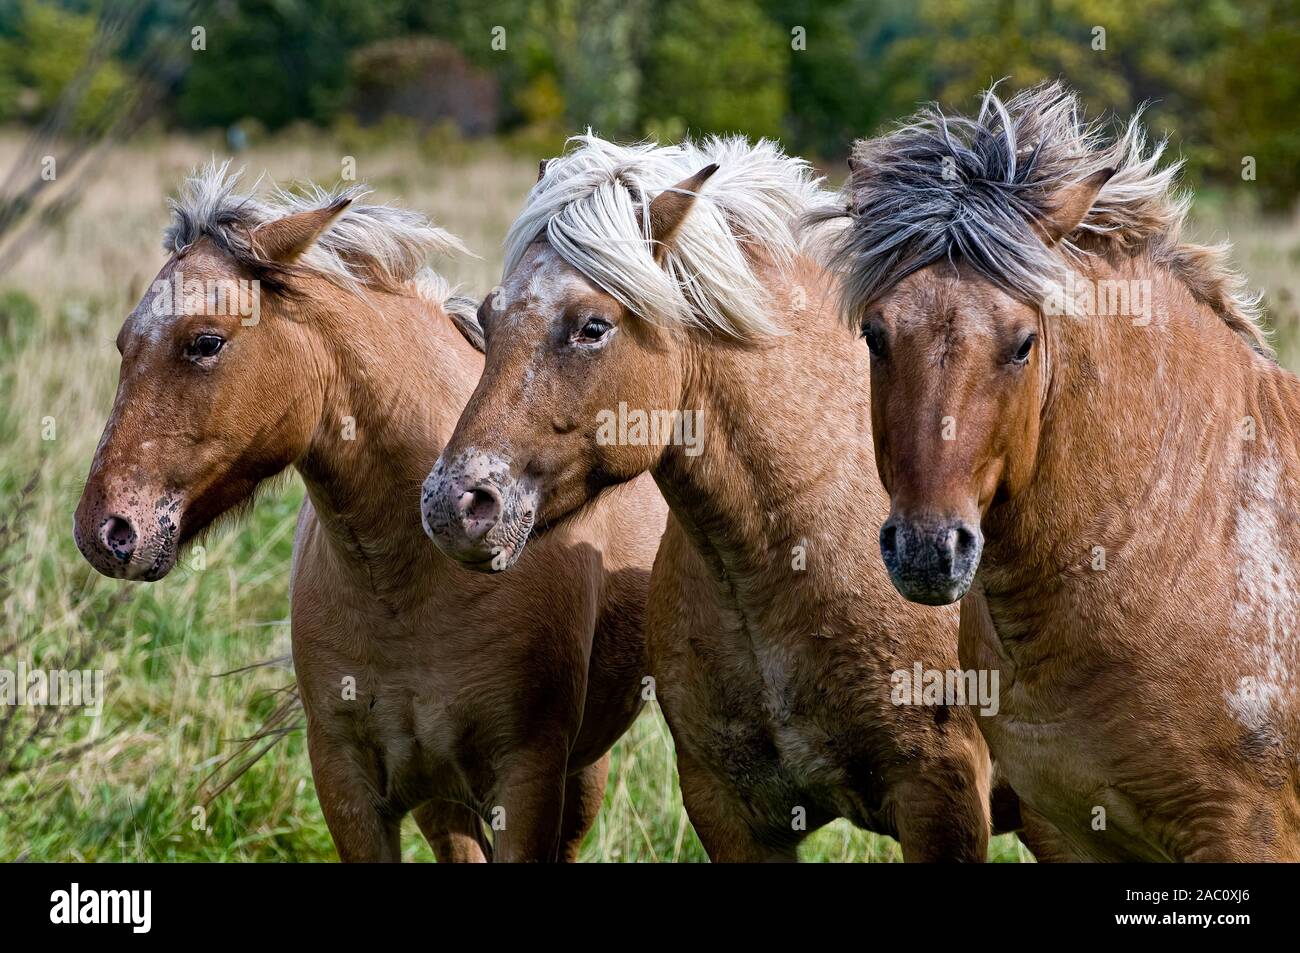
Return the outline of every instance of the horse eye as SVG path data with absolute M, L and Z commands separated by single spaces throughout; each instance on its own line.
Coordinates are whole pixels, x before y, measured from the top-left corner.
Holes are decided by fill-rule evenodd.
M 609 321 L 598 317 L 592 317 L 587 320 L 579 332 L 579 339 L 586 341 L 597 341 L 604 337 L 614 327 Z
M 868 320 L 863 322 L 861 329 L 861 337 L 865 340 L 870 353 L 875 359 L 882 359 L 885 355 L 885 343 L 884 336 L 880 328 L 873 321 Z
M 1036 334 L 1031 332 L 1027 334 L 1012 358 L 1012 363 L 1018 364 L 1022 364 L 1026 363 L 1036 339 Z
M 208 358 L 217 354 L 226 343 L 224 338 L 215 334 L 208 333 L 198 335 L 186 349 L 186 356 L 190 358 Z

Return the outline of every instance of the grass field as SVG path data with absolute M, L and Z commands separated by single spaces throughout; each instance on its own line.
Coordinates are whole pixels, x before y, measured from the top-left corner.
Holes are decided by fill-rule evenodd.
M 100 719 L 75 714 L 57 724 L 32 723 L 33 709 L 0 710 L 0 860 L 333 860 L 335 855 L 314 795 L 302 734 L 292 732 L 199 815 L 200 784 L 212 767 L 261 726 L 293 680 L 286 662 L 246 669 L 254 663 L 285 658 L 289 651 L 287 581 L 294 523 L 303 490 L 296 479 L 261 500 L 249 519 L 209 540 L 203 570 L 180 566 L 163 582 L 135 587 L 98 577 L 80 557 L 71 538 L 71 516 L 111 402 L 117 378 L 116 330 L 162 263 L 159 241 L 167 216 L 163 200 L 190 168 L 222 149 L 219 140 L 149 139 L 105 157 L 70 217 L 34 236 L 17 268 L 0 278 L 0 601 L 0 668 L 13 668 L 20 657 L 52 669 L 71 644 L 109 674 L 108 702 Z M 305 134 L 254 147 L 240 158 L 254 176 L 264 170 L 278 182 L 307 178 L 334 184 L 347 154 L 356 158 L 357 178 L 373 185 L 381 197 L 426 211 L 484 258 L 438 263 L 441 270 L 475 294 L 489 289 L 499 277 L 499 241 L 536 173 L 536 159 L 498 147 L 387 145 Z M 583 859 L 609 861 L 697 861 L 705 858 L 681 806 L 669 735 L 658 711 L 650 710 L 617 747 L 604 809 L 584 848 Z M 1300 284 L 1300 220 L 1263 219 L 1225 202 L 1205 204 L 1199 225 L 1205 237 L 1231 235 L 1254 285 L 1266 290 L 1284 364 L 1300 366 L 1296 329 Z M 813 835 L 802 852 L 805 860 L 899 861 L 898 845 L 838 823 Z M 997 838 L 990 856 L 1009 861 L 1032 859 L 1013 837 Z M 403 838 L 406 859 L 430 860 L 430 853 L 410 821 Z M 8 168 L 18 153 L 20 138 L 0 135 L 0 167 Z

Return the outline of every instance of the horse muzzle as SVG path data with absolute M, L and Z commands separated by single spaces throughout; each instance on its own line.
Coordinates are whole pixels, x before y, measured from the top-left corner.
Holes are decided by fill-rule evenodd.
M 898 592 L 910 601 L 928 605 L 945 605 L 959 601 L 969 589 L 980 561 L 983 539 L 979 526 L 958 518 L 932 518 L 912 519 L 893 515 L 883 525 L 880 532 L 880 546 L 883 561 Z
M 74 517 L 74 539 L 84 558 L 99 572 L 112 578 L 136 581 L 155 581 L 167 575 L 175 565 L 178 551 L 183 500 L 173 492 L 153 491 L 136 487 L 107 489 L 95 483 L 87 485 Z
M 503 571 L 514 565 L 521 555 L 533 528 L 537 511 L 538 493 L 531 483 L 511 477 L 509 461 L 496 455 L 470 448 L 451 457 L 441 456 L 423 484 L 421 502 L 422 524 L 427 535 L 444 554 L 468 568 L 485 572 Z

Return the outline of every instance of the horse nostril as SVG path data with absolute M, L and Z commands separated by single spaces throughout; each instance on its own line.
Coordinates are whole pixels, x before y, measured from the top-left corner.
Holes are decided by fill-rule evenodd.
M 501 496 L 498 490 L 489 484 L 484 484 L 463 492 L 457 500 L 457 509 L 471 536 L 479 536 L 495 525 L 499 518 L 502 508 Z
M 897 534 L 896 527 L 892 521 L 888 521 L 882 527 L 880 535 L 880 546 L 883 557 L 887 560 L 896 558 L 897 538 Z
M 956 528 L 955 549 L 956 555 L 961 558 L 966 558 L 973 554 L 977 547 L 977 540 L 975 535 L 971 530 L 964 526 L 960 526 Z
M 129 520 L 123 517 L 115 515 L 107 518 L 102 525 L 100 531 L 100 539 L 106 549 L 114 556 L 122 562 L 127 562 L 133 554 L 137 539 L 136 531 Z

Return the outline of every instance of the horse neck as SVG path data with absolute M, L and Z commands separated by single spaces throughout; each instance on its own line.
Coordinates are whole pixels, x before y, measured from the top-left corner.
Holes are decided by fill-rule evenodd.
M 315 511 L 336 554 L 355 571 L 356 580 L 382 595 L 403 593 L 417 573 L 423 580 L 446 565 L 423 534 L 418 513 L 420 485 L 448 439 L 482 369 L 482 358 L 456 330 L 440 306 L 416 296 L 373 293 L 364 298 L 346 295 L 347 306 L 331 311 L 321 332 L 328 354 L 323 412 L 310 445 L 298 464 Z
M 1030 486 L 1016 497 L 992 508 L 985 520 L 986 547 L 980 575 L 984 590 L 1013 592 L 1046 583 L 1052 587 L 1077 577 L 1061 567 L 1090 568 L 1099 556 L 1094 547 L 1126 548 L 1131 565 L 1139 559 L 1151 565 L 1183 558 L 1189 541 L 1200 538 L 1206 527 L 1225 524 L 1218 516 L 1238 501 L 1240 475 L 1258 454 L 1276 441 L 1291 444 L 1300 429 L 1300 391 L 1296 378 L 1257 354 L 1209 308 L 1195 299 L 1179 279 L 1140 256 L 1116 264 L 1098 260 L 1089 280 L 1150 281 L 1149 316 L 1103 315 L 1049 317 L 1047 332 L 1050 381 L 1042 414 L 1036 473 Z M 1245 439 L 1252 425 L 1257 439 Z
M 785 600 L 791 606 L 834 600 L 836 590 L 854 573 L 826 572 L 825 566 L 854 566 L 867 556 L 885 508 L 873 460 L 867 400 L 869 371 L 865 347 L 834 319 L 834 289 L 814 266 L 804 263 L 796 279 L 773 287 L 774 315 L 788 333 L 747 344 L 734 344 L 694 331 L 686 347 L 682 410 L 700 412 L 698 454 L 690 455 L 685 446 L 668 446 L 653 472 L 663 494 L 695 546 L 745 610 Z M 790 308 L 790 292 L 800 286 L 807 306 Z M 791 572 L 800 551 L 806 555 L 807 572 Z M 785 598 L 798 586 L 799 598 Z

